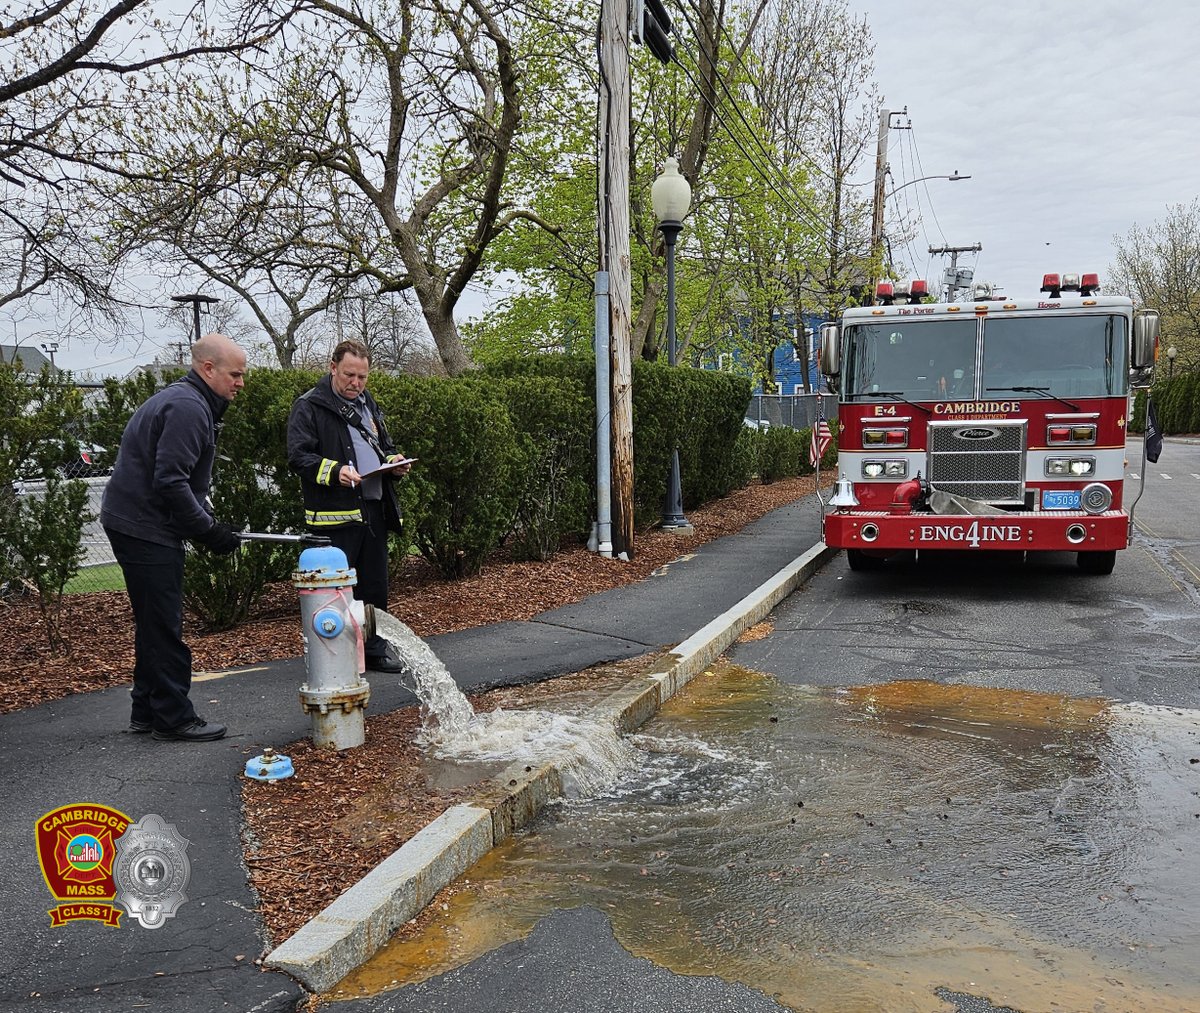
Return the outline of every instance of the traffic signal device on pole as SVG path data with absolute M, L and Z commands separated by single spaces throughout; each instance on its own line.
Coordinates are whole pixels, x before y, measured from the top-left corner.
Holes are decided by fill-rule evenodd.
M 671 27 L 671 19 L 662 0 L 634 0 L 632 35 L 634 41 L 646 45 L 654 57 L 664 64 L 670 64 L 674 58 L 674 49 L 670 39 Z

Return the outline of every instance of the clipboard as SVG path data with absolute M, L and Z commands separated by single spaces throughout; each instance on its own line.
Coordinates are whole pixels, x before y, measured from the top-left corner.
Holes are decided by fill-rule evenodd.
M 394 461 L 381 463 L 378 467 L 366 472 L 360 472 L 360 478 L 364 480 L 375 475 L 384 475 L 394 472 L 405 465 L 415 462 L 417 458 L 405 457 Z

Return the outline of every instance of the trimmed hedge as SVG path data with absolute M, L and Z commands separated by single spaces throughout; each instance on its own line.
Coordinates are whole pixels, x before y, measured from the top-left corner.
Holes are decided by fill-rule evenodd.
M 1152 390 L 1159 427 L 1164 434 L 1185 434 L 1200 433 L 1200 371 L 1190 371 L 1177 374 L 1169 380 L 1160 380 L 1154 384 Z M 1146 392 L 1140 389 L 1136 394 L 1129 424 L 1132 431 L 1144 433 L 1146 417 Z
M 749 379 L 728 374 L 638 361 L 633 364 L 634 506 L 636 524 L 649 525 L 661 516 L 673 445 L 679 448 L 682 497 L 685 511 L 725 495 L 748 482 L 753 465 L 748 461 L 747 444 L 742 440 L 743 418 L 752 393 Z M 594 359 L 591 355 L 523 357 L 488 367 L 485 374 L 498 377 L 532 377 L 544 382 L 554 379 L 570 380 L 587 406 L 587 448 L 576 480 L 589 489 L 589 519 L 594 512 L 595 394 Z
M 566 540 L 586 538 L 595 512 L 595 376 L 592 356 L 546 356 L 515 359 L 455 378 L 426 378 L 373 373 L 370 384 L 396 446 L 419 461 L 397 487 L 405 514 L 404 534 L 392 540 L 392 559 L 401 560 L 413 546 L 447 578 L 477 574 L 490 552 L 507 543 L 518 558 L 545 559 Z M 748 379 L 715 372 L 638 361 L 633 368 L 635 521 L 643 527 L 661 517 L 672 447 L 678 447 L 684 507 L 689 510 L 747 484 L 756 472 L 766 481 L 813 470 L 807 461 L 808 431 L 753 431 L 742 423 L 752 393 Z M 217 517 L 241 530 L 301 532 L 303 512 L 299 483 L 286 462 L 286 423 L 294 399 L 315 384 L 322 372 L 258 368 L 249 372 L 246 385 L 225 414 L 212 491 Z M 296 546 L 253 543 L 224 558 L 202 550 L 190 553 L 184 586 L 188 605 L 210 628 L 226 629 L 244 620 L 270 582 L 288 578 L 296 562 Z M 154 390 L 150 380 L 107 382 L 104 397 L 87 418 L 89 440 L 114 449 L 132 410 Z

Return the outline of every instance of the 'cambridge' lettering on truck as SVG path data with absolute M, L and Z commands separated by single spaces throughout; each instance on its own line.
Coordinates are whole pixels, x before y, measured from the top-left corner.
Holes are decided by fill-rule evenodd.
M 1130 299 L 1100 295 L 1097 275 L 1045 275 L 1040 299 L 1009 299 L 977 285 L 969 302 L 929 303 L 925 282 L 879 285 L 879 306 L 848 309 L 839 321 L 821 327 L 820 367 L 840 397 L 838 452 L 841 477 L 823 520 L 826 544 L 845 549 L 852 570 L 876 568 L 896 552 L 935 549 L 1019 552 L 1074 551 L 1085 573 L 1111 574 L 1117 551 L 1128 546 L 1131 520 L 1125 505 L 1124 478 L 1131 373 L 1152 367 L 1160 331 L 1157 312 L 1134 309 Z

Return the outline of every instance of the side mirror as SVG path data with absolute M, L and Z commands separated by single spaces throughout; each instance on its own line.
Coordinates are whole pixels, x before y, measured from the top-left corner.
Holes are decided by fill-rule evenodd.
M 1155 354 L 1160 334 L 1160 322 L 1159 313 L 1155 310 L 1141 310 L 1134 316 L 1131 355 L 1131 367 L 1135 369 L 1147 369 L 1155 363 Z
M 838 323 L 825 323 L 820 326 L 819 337 L 819 364 L 821 373 L 829 377 L 836 377 L 840 372 L 840 329 Z

